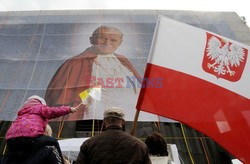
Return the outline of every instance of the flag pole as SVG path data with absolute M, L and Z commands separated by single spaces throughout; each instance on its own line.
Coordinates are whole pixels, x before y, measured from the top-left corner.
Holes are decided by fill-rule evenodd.
M 202 146 L 203 149 L 207 160 L 208 164 L 212 164 L 211 163 L 208 156 L 205 145 L 204 146 L 203 138 L 202 137 L 198 138 L 200 139 Z
M 7 143 L 5 143 L 4 148 L 2 155 L 5 155 L 7 146 Z
M 62 119 L 59 124 L 57 136 L 57 139 L 60 139 L 61 134 L 64 124 L 64 116 L 62 116 Z
M 182 123 L 180 123 L 181 127 L 181 131 L 182 131 L 185 144 L 189 155 L 190 159 L 192 163 L 193 164 L 195 164 L 193 158 L 191 154 L 191 152 L 188 145 L 187 139 L 185 133 L 184 128 Z
M 84 103 L 82 102 L 80 103 L 75 107 L 78 108 Z
M 136 128 L 139 115 L 140 111 L 140 110 L 137 109 L 135 115 L 132 127 L 131 134 L 132 135 L 133 135 L 134 137 L 135 133 Z
M 96 112 L 95 114 L 96 110 L 96 99 L 94 102 L 94 108 L 93 117 L 92 130 L 92 135 L 90 136 L 94 137 L 94 134 L 95 130 L 94 132 L 95 128 L 94 130 L 95 126 L 95 118 Z
M 99 133 L 100 135 L 102 133 L 104 125 L 104 122 L 102 120 L 102 124 L 101 129 Z

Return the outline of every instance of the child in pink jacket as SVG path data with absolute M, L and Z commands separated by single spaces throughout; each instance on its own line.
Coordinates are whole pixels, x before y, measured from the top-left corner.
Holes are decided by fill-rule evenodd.
M 68 106 L 55 107 L 51 107 L 47 106 L 45 100 L 38 96 L 34 95 L 30 97 L 26 101 L 23 106 L 19 111 L 16 119 L 12 124 L 8 130 L 6 135 L 7 145 L 8 151 L 17 151 L 19 148 L 22 151 L 27 148 L 27 150 L 37 149 L 43 146 L 48 145 L 52 145 L 56 146 L 61 156 L 60 146 L 59 148 L 58 142 L 54 138 L 44 135 L 45 130 L 48 123 L 48 120 L 54 118 L 66 115 L 77 111 L 77 108 Z

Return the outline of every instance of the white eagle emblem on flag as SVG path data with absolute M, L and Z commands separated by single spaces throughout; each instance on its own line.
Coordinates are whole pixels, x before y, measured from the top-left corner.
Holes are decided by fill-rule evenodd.
M 205 50 L 204 58 L 203 63 L 203 68 L 205 71 L 214 75 L 218 78 L 222 78 L 226 79 L 230 81 L 235 81 L 239 80 L 241 76 L 245 66 L 247 55 L 247 49 L 244 48 L 225 39 L 219 37 L 212 34 L 207 33 L 207 42 Z
M 219 39 L 213 36 L 209 40 L 207 49 L 206 49 L 208 53 L 207 54 L 208 58 L 212 60 L 214 62 L 212 63 L 208 63 L 207 66 L 210 70 L 211 67 L 219 76 L 220 74 L 225 75 L 227 72 L 230 76 L 234 76 L 235 75 L 235 71 L 233 71 L 229 68 L 234 66 L 236 67 L 240 66 L 240 63 L 244 61 L 244 49 L 241 47 L 235 44 L 231 43 L 231 45 L 228 44 L 230 43 L 226 40 L 222 40 L 226 43 L 222 46 L 222 45 Z

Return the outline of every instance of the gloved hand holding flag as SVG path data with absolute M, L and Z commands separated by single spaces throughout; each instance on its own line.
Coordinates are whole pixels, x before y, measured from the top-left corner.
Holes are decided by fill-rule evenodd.
M 87 99 L 89 96 L 95 100 L 100 101 L 101 99 L 101 86 L 100 85 L 90 88 L 87 89 L 81 92 L 79 95 L 82 101 L 77 107 L 78 107 L 82 104 L 85 104 Z

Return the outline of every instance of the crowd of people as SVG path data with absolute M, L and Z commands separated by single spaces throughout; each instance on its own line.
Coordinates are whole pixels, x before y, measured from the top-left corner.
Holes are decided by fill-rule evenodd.
M 48 120 L 54 118 L 76 112 L 77 108 L 68 106 L 52 107 L 47 106 L 45 100 L 38 96 L 35 95 L 28 98 L 28 99 L 18 113 L 17 117 L 8 130 L 6 136 L 7 150 L 0 164 L 42 164 L 46 163 L 51 164 L 69 164 L 70 162 L 62 153 L 57 140 L 52 137 L 52 130 L 48 123 Z M 145 143 L 139 139 L 127 133 L 123 129 L 125 122 L 125 114 L 123 110 L 117 107 L 112 107 L 105 110 L 103 114 L 103 119 L 105 130 L 100 134 L 90 138 L 82 143 L 77 159 L 74 163 L 78 164 L 105 163 L 118 163 L 143 164 L 163 164 L 168 163 L 168 157 L 167 145 L 162 135 L 158 133 L 153 133 L 147 137 Z

